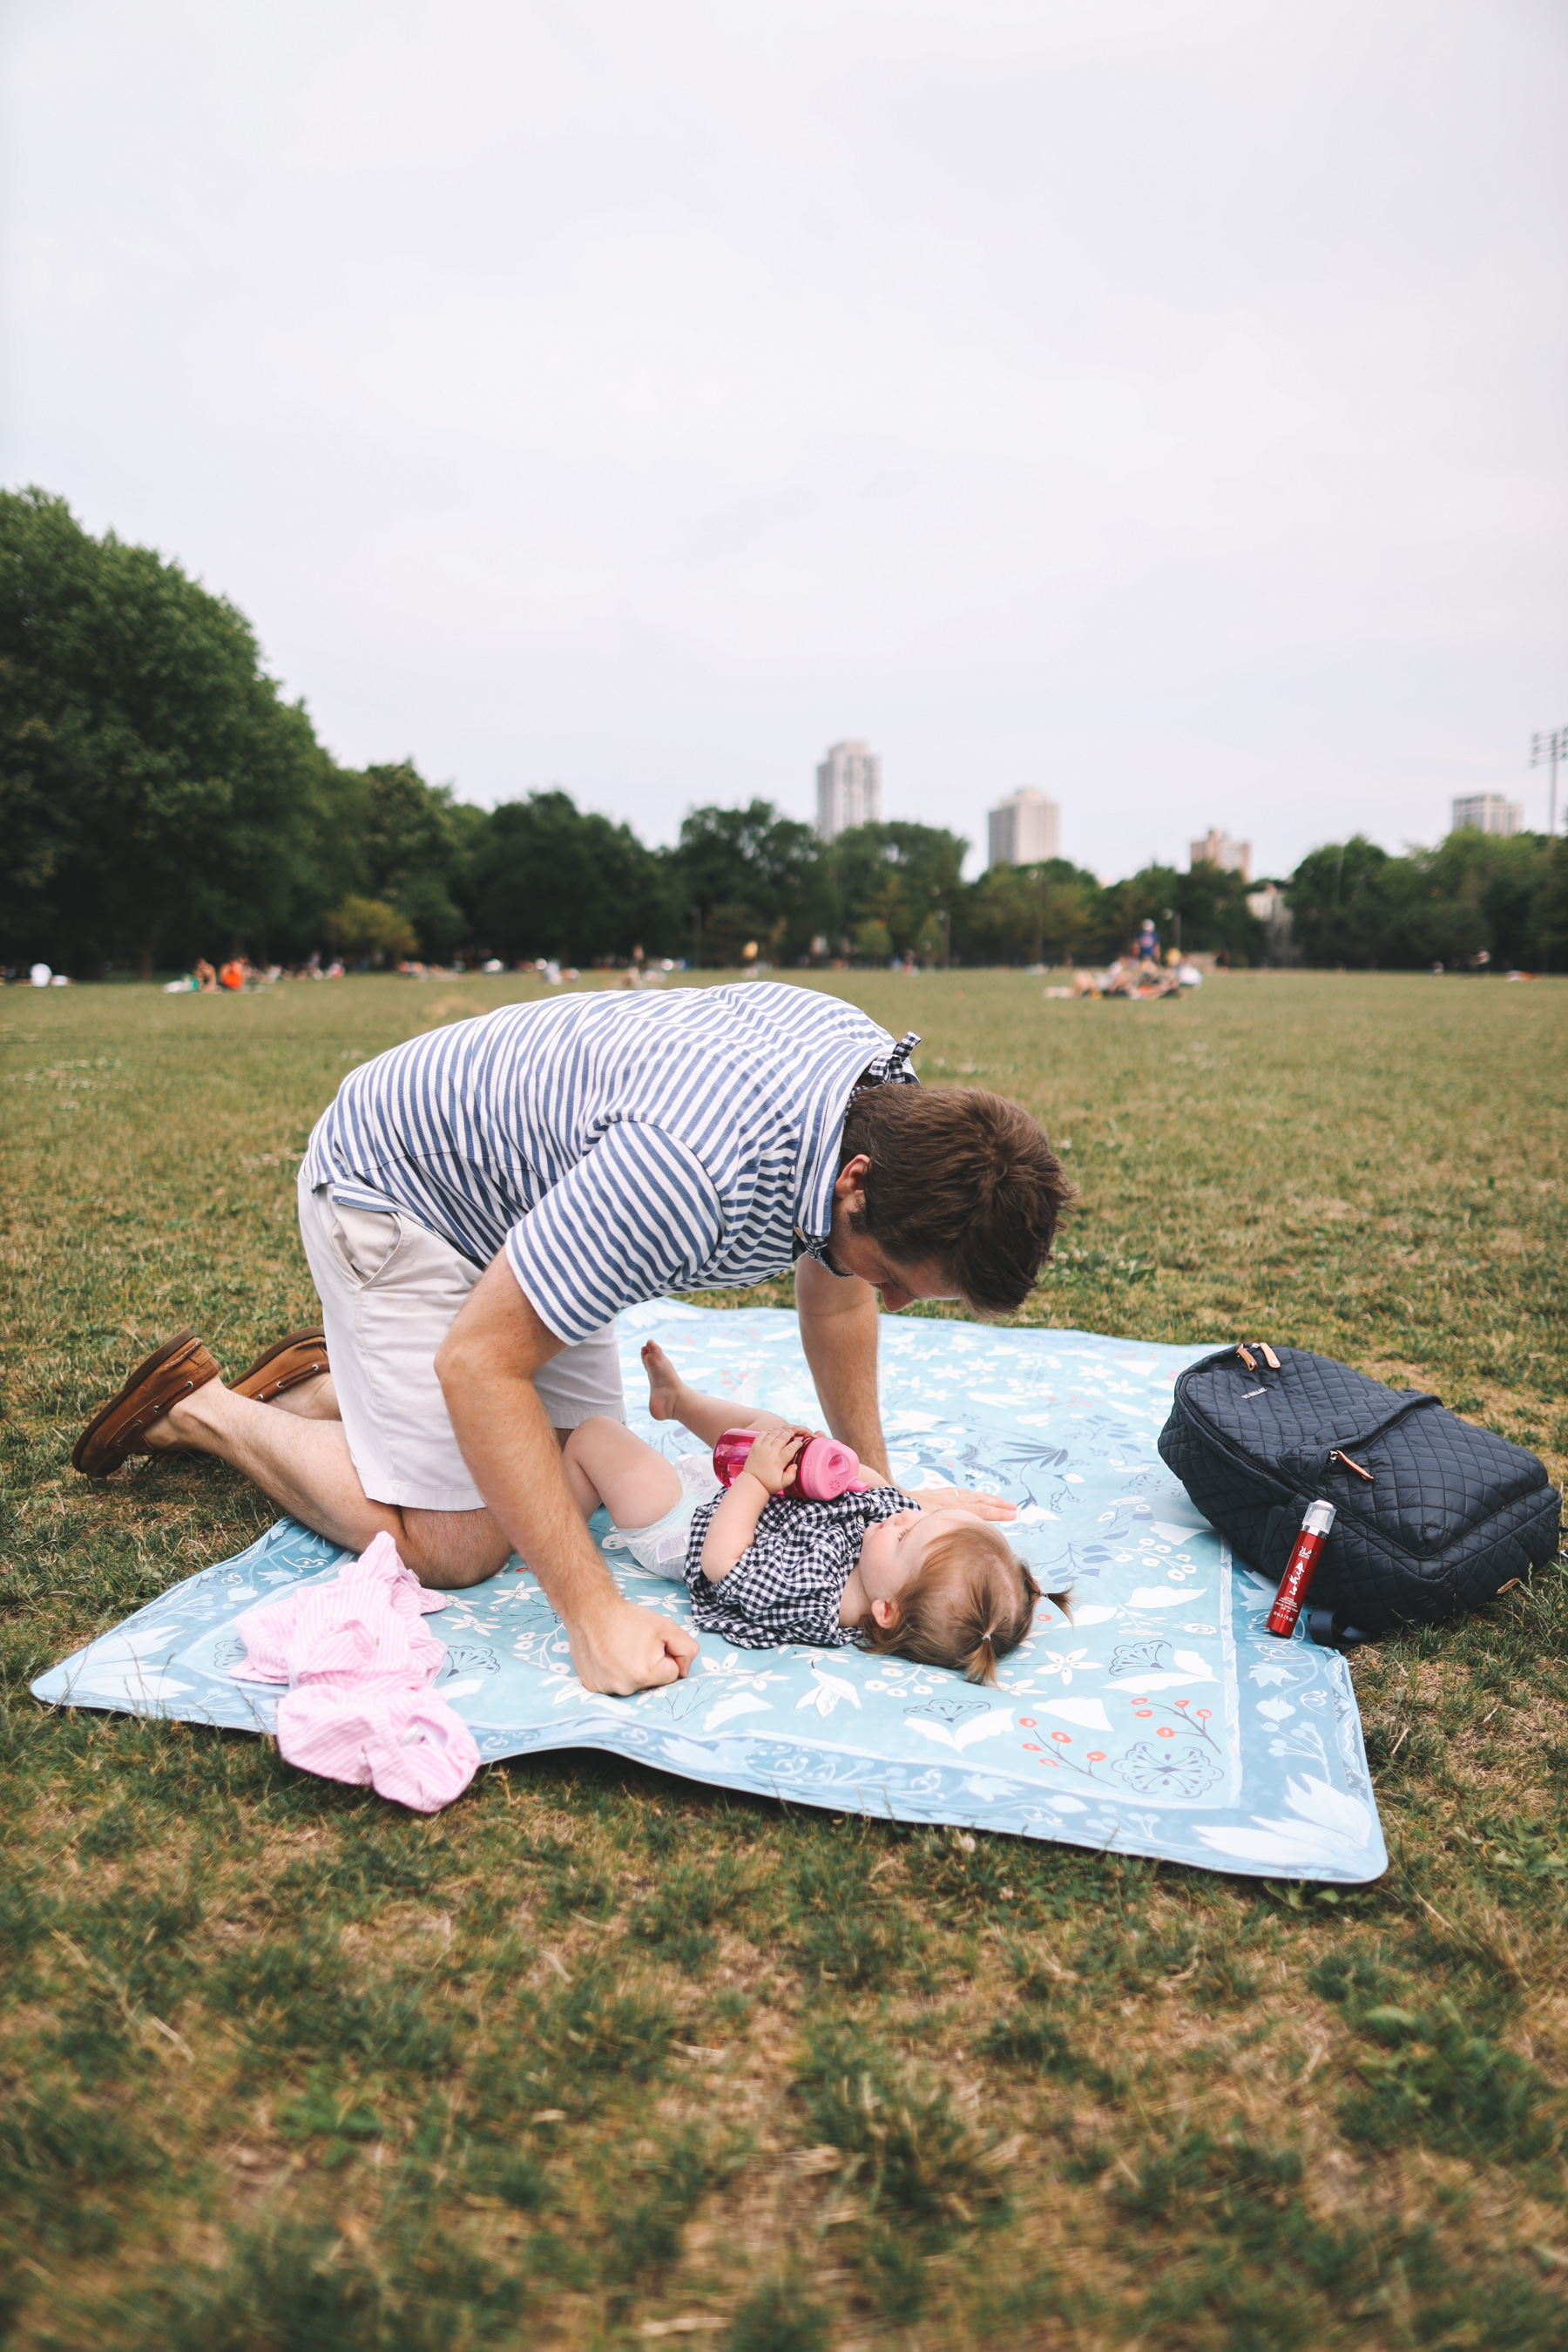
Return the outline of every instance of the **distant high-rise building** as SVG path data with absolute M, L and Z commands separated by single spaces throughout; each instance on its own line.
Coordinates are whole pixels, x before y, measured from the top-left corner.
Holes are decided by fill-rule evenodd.
M 1205 837 L 1190 845 L 1190 867 L 1194 868 L 1203 864 L 1215 865 L 1222 870 L 1238 872 L 1245 881 L 1250 879 L 1251 844 L 1235 842 L 1227 834 L 1212 826 Z
M 817 830 L 824 841 L 831 841 L 840 831 L 881 820 L 880 757 L 871 752 L 864 740 L 849 739 L 832 746 L 817 770 Z
M 1035 865 L 1058 856 L 1059 811 L 1057 804 L 1037 789 L 1021 786 L 988 813 L 988 866 Z
M 1520 830 L 1522 819 L 1522 807 L 1499 793 L 1484 793 L 1457 798 L 1452 801 L 1452 830 L 1476 829 L 1494 835 L 1512 835 Z

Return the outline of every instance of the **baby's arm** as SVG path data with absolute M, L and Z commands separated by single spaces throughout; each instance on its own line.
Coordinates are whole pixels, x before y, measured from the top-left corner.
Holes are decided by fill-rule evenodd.
M 758 1434 L 745 1464 L 716 1508 L 705 1538 L 701 1556 L 702 1573 L 709 1581 L 721 1582 L 738 1563 L 753 1540 L 765 1503 L 784 1486 L 795 1454 L 809 1433 L 781 1423 Z

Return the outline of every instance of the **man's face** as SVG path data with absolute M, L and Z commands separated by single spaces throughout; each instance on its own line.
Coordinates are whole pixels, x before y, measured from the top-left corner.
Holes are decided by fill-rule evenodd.
M 958 1294 L 951 1275 L 933 1259 L 912 1265 L 895 1265 L 868 1234 L 854 1232 L 850 1218 L 864 1210 L 864 1177 L 870 1161 L 863 1155 L 849 1161 L 835 1183 L 828 1253 L 837 1271 L 857 1276 L 880 1292 L 885 1309 L 897 1314 L 916 1299 L 955 1297 Z

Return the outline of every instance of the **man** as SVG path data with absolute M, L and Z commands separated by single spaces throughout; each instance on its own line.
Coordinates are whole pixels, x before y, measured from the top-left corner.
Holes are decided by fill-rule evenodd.
M 1043 1133 L 1018 1107 L 977 1090 L 923 1092 L 906 1066 L 910 1052 L 849 1003 L 804 988 L 752 983 L 739 987 L 566 998 L 506 1008 L 397 1046 L 352 1073 L 313 1131 L 298 1181 L 301 1235 L 323 1310 L 323 1331 L 293 1335 L 225 1389 L 216 1361 L 188 1331 L 148 1359 L 84 1433 L 72 1459 L 87 1475 L 106 1475 L 132 1451 L 209 1453 L 242 1470 L 279 1506 L 333 1541 L 359 1551 L 384 1529 L 425 1583 L 463 1587 L 493 1575 L 517 1549 L 567 1626 L 575 1670 L 588 1688 L 621 1694 L 679 1677 L 697 1646 L 679 1627 L 620 1598 L 569 1496 L 558 1447 L 592 1413 L 625 1419 L 613 1319 L 619 1309 L 674 1290 L 750 1286 L 795 1266 L 801 1338 L 828 1427 L 887 1478 L 876 1385 L 878 1305 L 960 1295 L 981 1315 L 1020 1305 L 1046 1256 L 1068 1188 Z

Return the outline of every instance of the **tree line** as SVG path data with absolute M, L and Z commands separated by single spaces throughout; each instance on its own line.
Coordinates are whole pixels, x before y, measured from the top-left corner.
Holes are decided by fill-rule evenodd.
M 967 843 L 956 832 L 902 821 L 861 826 L 827 844 L 765 800 L 689 810 L 672 848 L 649 848 L 633 831 L 546 789 L 480 811 L 424 778 L 411 760 L 347 770 L 321 746 L 303 704 L 284 699 L 244 615 L 153 551 L 85 531 L 62 499 L 31 489 L 0 498 L 0 965 L 46 959 L 60 970 L 153 969 L 243 950 L 255 961 L 301 961 L 317 950 L 374 961 L 554 959 L 582 966 L 645 953 L 703 965 L 902 957 L 980 963 L 1100 961 L 1124 950 L 1146 917 L 1185 947 L 1255 961 L 1279 941 L 1254 919 L 1238 874 L 1151 866 L 1110 886 L 1065 859 L 961 878 Z M 1463 835 L 1400 859 L 1361 839 L 1310 854 L 1288 884 L 1298 942 L 1309 961 L 1347 965 L 1526 961 L 1568 948 L 1563 866 L 1551 866 L 1543 839 Z

